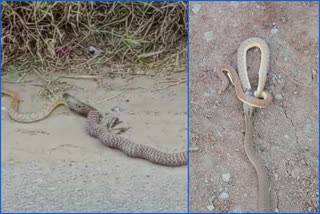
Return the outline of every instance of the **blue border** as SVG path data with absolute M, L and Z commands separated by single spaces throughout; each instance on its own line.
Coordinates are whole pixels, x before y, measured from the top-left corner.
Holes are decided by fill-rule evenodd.
M 1 14 L 0 23 L 0 37 L 1 35 L 0 44 L 0 66 L 1 64 L 0 69 L 1 82 L 0 80 L 1 92 L 2 90 L 2 2 L 0 5 L 0 16 Z M 0 127 L 1 131 L 0 132 L 1 139 L 0 152 L 0 163 L 1 161 L 0 168 L 1 173 L 0 180 L 1 181 L 0 188 L 0 193 L 1 191 L 0 198 L 0 211 L 2 214 L 2 122 L 1 120 Z M 2 117 L 2 111 L 1 109 L 0 113 L 1 119 Z M 2 108 L 2 98 L 0 101 L 1 106 Z
M 191 0 L 187 1 L 190 2 L 319 2 L 319 0 L 308 0 L 304 1 L 298 0 L 254 0 L 256 1 L 252 0 L 251 1 L 249 0 L 224 0 L 226 1 L 220 0 Z
M 200 213 L 198 212 L 190 212 L 190 148 L 190 88 L 190 27 L 190 2 L 228 2 L 227 0 L 223 1 L 219 0 L 215 1 L 216 0 L 192 0 L 194 1 L 187 0 L 187 8 L 187 26 L 188 26 L 187 30 L 188 34 L 187 43 L 187 131 L 187 139 L 188 153 L 187 158 L 188 162 L 187 169 L 187 212 L 176 212 L 177 214 L 184 213 Z M 319 156 L 320 158 L 320 145 L 319 143 L 320 135 L 319 131 L 320 127 L 319 119 L 320 109 L 319 107 L 320 103 L 320 96 L 319 89 L 320 81 L 318 75 L 318 192 L 319 194 L 320 185 L 319 181 L 320 177 L 319 170 L 320 172 Z M 320 18 L 319 14 L 320 8 L 320 3 L 318 5 L 318 57 L 320 54 L 320 46 L 319 42 L 320 34 Z M 303 1 L 297 0 L 266 0 L 268 1 L 261 0 L 257 0 L 254 2 L 301 2 Z M 2 212 L 2 182 L 1 182 L 0 186 L 1 195 L 0 196 L 0 213 L 10 213 L 8 212 Z M 148 0 L 143 0 L 139 1 L 133 0 L 121 0 L 121 2 L 151 2 Z M 152 2 L 177 2 L 179 1 L 173 0 L 155 0 Z M 0 161 L 2 161 L 2 142 L 1 140 L 0 151 Z M 0 34 L 2 38 L 2 18 L 0 20 Z M 0 62 L 2 66 L 2 52 L 2 48 L 0 48 Z M 37 212 L 40 213 L 47 213 L 45 214 L 54 213 L 66 213 L 64 212 Z M 135 212 L 138 213 L 143 213 L 147 214 L 156 213 L 161 213 L 159 212 Z M 307 0 L 302 2 L 319 2 L 319 0 Z M 53 2 L 67 2 L 70 0 L 57 0 Z M 25 2 L 23 1 L 17 1 L 9 0 L 5 2 Z M 2 164 L 0 165 L 1 175 L 1 180 L 2 181 Z M 2 3 L 0 6 L 0 13 L 2 17 Z M 233 0 L 240 2 L 250 2 L 252 1 Z M 0 134 L 2 137 L 2 121 L 0 127 L 1 129 Z M 87 2 L 89 1 L 83 0 L 78 0 L 78 2 Z M 114 0 L 105 0 L 111 2 L 119 2 Z M 34 0 L 34 2 L 42 2 L 44 1 L 38 0 Z M 318 72 L 320 67 L 320 63 L 318 60 Z M 1 65 L 0 72 L 2 78 L 2 67 Z M 318 195 L 318 204 L 320 204 L 320 198 Z M 2 47 L 2 40 L 1 38 L 0 43 L 0 47 Z M 204 213 L 212 214 L 212 212 L 201 212 Z M 118 213 L 125 213 L 131 214 L 126 212 L 115 212 Z M 34 213 L 32 212 L 20 212 L 23 213 Z M 82 212 L 83 213 L 95 213 L 93 212 Z M 0 83 L 2 91 L 2 80 Z M 51 0 L 47 0 L 46 2 L 51 2 Z M 2 107 L 2 98 L 0 101 Z M 293 213 L 301 213 L 299 212 L 290 212 Z M 2 118 L 2 110 L 0 114 Z M 74 212 L 76 214 L 81 212 Z M 99 2 L 104 0 L 98 0 Z M 104 213 L 103 211 L 98 213 Z M 315 212 L 309 212 L 312 213 L 317 213 Z M 285 213 L 284 211 L 280 213 Z M 91 1 L 97 1 L 93 0 Z
M 86 0 L 28 0 L 6 0 L 1 2 L 181 2 L 185 0 L 178 1 L 176 0 L 90 0 L 92 1 Z
M 318 59 L 318 210 L 319 208 L 320 200 L 319 191 L 320 187 L 319 180 L 320 175 L 319 177 L 320 165 L 319 167 L 320 147 L 319 141 L 320 137 L 319 130 L 320 129 L 319 116 L 320 111 L 319 110 L 319 106 L 320 102 L 319 97 L 320 97 L 319 88 L 320 83 L 319 78 L 319 71 L 320 63 Z M 318 1 L 318 57 L 319 59 L 320 51 L 319 39 L 320 37 L 320 15 L 319 17 L 320 5 Z
M 69 0 L 33 0 L 27 1 L 21 0 L 23 1 L 15 0 L 7 0 L 6 2 L 51 2 L 183 2 L 183 1 L 186 2 L 232 2 L 236 1 L 241 2 L 319 2 L 319 0 L 308 0 L 304 1 L 298 0 L 257 0 L 253 1 L 247 0 L 203 0 L 181 0 L 181 1 L 175 0 L 152 0 L 154 1 L 146 0 L 117 0 L 90 0 L 92 1 L 84 0 L 73 1 Z
M 190 3 L 188 0 L 187 7 L 187 12 L 188 10 L 187 19 L 187 64 L 187 128 L 187 132 L 188 148 L 188 156 L 187 175 L 187 211 L 189 214 L 190 210 L 190 38 L 189 34 L 190 28 Z

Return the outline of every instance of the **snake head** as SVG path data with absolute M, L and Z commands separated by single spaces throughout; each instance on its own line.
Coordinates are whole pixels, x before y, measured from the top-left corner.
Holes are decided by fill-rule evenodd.
M 96 109 L 88 104 L 82 102 L 73 96 L 68 93 L 63 93 L 62 97 L 63 97 L 65 104 L 68 108 L 77 113 L 83 116 L 87 117 L 90 111 L 97 111 Z

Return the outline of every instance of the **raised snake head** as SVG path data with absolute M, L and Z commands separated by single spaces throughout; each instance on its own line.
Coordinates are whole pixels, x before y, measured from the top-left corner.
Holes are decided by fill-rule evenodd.
M 73 96 L 68 93 L 63 93 L 62 97 L 63 97 L 65 104 L 68 108 L 77 113 L 86 117 L 87 117 L 89 112 L 92 111 L 96 111 L 98 110 L 88 104 L 82 102 Z

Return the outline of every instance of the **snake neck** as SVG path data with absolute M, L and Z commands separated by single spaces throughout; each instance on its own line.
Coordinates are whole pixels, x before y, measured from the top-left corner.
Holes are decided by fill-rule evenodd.
M 99 124 L 101 118 L 101 114 L 97 111 L 96 110 L 92 110 L 91 112 L 90 110 L 87 116 L 86 124 L 86 128 L 90 135 L 95 136 L 93 137 L 98 137 L 99 133 L 102 133 L 103 131 L 103 127 L 100 125 Z
M 245 103 L 243 103 L 243 108 L 245 116 L 246 117 L 251 120 L 253 119 L 254 112 L 254 108 L 251 106 Z

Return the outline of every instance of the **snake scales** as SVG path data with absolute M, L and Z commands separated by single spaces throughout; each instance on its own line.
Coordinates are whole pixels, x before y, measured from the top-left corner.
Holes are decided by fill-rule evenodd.
M 9 90 L 5 88 L 2 88 L 2 94 L 10 96 L 12 99 L 11 106 L 10 104 L 10 109 L 7 109 L 3 107 L 2 108 L 8 112 L 11 119 L 17 122 L 24 123 L 31 123 L 39 121 L 44 119 L 48 117 L 57 107 L 61 105 L 65 105 L 68 109 L 69 107 L 68 105 L 65 101 L 64 97 L 61 95 L 56 96 L 55 98 L 51 100 L 51 102 L 46 103 L 44 107 L 39 111 L 33 112 L 20 112 L 19 110 L 19 106 L 21 99 L 17 93 Z M 119 134 L 128 130 L 130 128 L 125 125 L 119 127 L 115 127 L 122 122 L 118 118 L 108 114 L 106 118 L 105 119 L 106 124 L 106 128 L 111 132 L 115 134 Z
M 5 109 L 8 111 L 10 118 L 14 120 L 15 121 L 23 123 L 31 123 L 36 122 L 42 120 L 50 115 L 57 107 L 61 105 L 65 105 L 64 99 L 60 96 L 59 96 L 55 98 L 50 102 L 46 104 L 45 105 L 40 111 L 34 112 L 20 112 L 19 109 L 19 105 L 21 98 L 14 92 L 4 88 L 2 88 L 2 94 L 8 95 L 8 96 L 12 97 L 12 101 L 11 106 L 9 109 Z
M 100 113 L 89 105 L 81 102 L 70 94 L 65 93 L 63 96 L 69 108 L 74 111 L 81 115 L 87 117 L 86 124 L 86 129 L 90 135 L 97 138 L 105 145 L 109 147 L 117 149 L 121 151 L 130 157 L 137 158 L 141 158 L 157 164 L 174 167 L 178 166 L 187 165 L 187 151 L 176 153 L 168 153 L 160 151 L 152 147 L 145 145 L 135 143 L 121 136 L 113 134 L 104 126 L 100 124 L 100 118 L 102 117 Z
M 134 143 L 116 134 L 122 132 L 128 128 L 122 128 L 117 132 L 114 128 L 119 122 L 118 118 L 114 117 L 107 119 L 107 126 L 101 124 L 100 122 L 101 114 L 94 108 L 89 105 L 84 103 L 67 93 L 65 93 L 61 96 L 59 96 L 49 103 L 39 112 L 18 112 L 20 98 L 16 93 L 3 88 L 1 93 L 11 96 L 13 100 L 11 104 L 11 108 L 8 111 L 11 118 L 16 121 L 26 123 L 32 123 L 43 119 L 49 116 L 53 111 L 56 108 L 60 105 L 64 105 L 79 114 L 87 117 L 86 127 L 89 134 L 100 139 L 107 146 L 118 149 L 131 157 L 138 158 L 142 158 L 158 164 L 169 166 L 179 166 L 187 164 L 187 152 L 171 153 L 166 153 L 149 146 Z M 191 151 L 197 150 L 195 148 Z
M 252 133 L 253 135 L 253 113 L 254 107 L 265 108 L 269 106 L 272 102 L 272 95 L 269 93 L 263 90 L 267 76 L 269 61 L 269 48 L 265 41 L 259 38 L 253 37 L 242 42 L 237 52 L 237 59 L 239 78 L 236 72 L 231 66 L 225 65 L 220 66 L 217 73 L 222 82 L 222 84 L 219 93 L 220 94 L 228 87 L 228 81 L 223 71 L 226 71 L 230 80 L 235 86 L 237 97 L 243 102 L 243 106 L 245 117 L 246 132 L 245 133 L 244 146 L 246 154 L 251 163 L 254 167 L 257 173 L 258 179 L 258 208 L 260 212 L 270 212 L 272 211 L 270 199 L 270 182 L 267 170 L 261 158 L 257 155 L 254 147 Z M 246 60 L 247 58 L 247 51 L 254 47 L 258 47 L 261 51 L 261 61 L 259 71 L 259 80 L 257 90 L 253 93 L 248 76 Z

